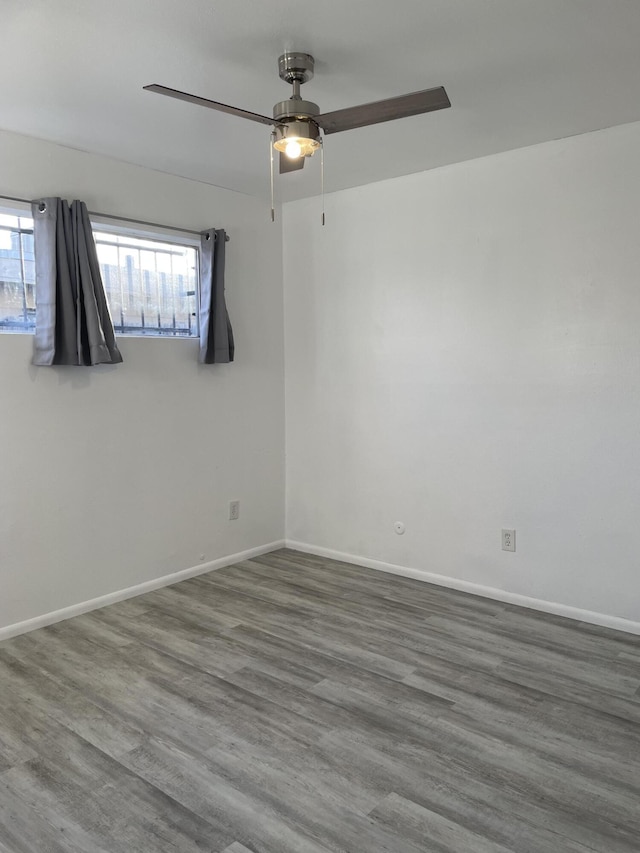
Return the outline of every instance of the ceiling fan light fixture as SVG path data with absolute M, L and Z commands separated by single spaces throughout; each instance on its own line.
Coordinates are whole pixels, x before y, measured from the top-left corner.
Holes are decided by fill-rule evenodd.
M 302 156 L 310 158 L 321 146 L 319 127 L 314 122 L 306 120 L 304 121 L 293 121 L 277 126 L 275 130 L 276 139 L 273 144 L 275 149 L 292 159 L 296 159 Z
M 274 142 L 274 147 L 279 151 L 283 151 L 290 159 L 296 159 L 302 156 L 308 157 L 313 155 L 320 147 L 320 142 L 316 140 L 299 137 L 289 137 L 284 140 Z

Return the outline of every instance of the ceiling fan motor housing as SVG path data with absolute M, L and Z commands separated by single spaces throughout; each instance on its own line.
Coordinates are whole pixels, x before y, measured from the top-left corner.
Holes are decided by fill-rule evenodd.
M 318 115 L 320 111 L 318 105 L 312 102 L 300 99 L 290 98 L 275 105 L 273 109 L 273 117 L 275 121 L 300 120 L 308 120 Z

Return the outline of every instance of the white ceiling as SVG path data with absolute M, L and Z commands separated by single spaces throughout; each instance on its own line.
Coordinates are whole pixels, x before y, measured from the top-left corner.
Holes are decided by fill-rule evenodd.
M 143 85 L 156 82 L 271 116 L 272 104 L 290 96 L 290 89 L 277 76 L 277 56 L 287 48 L 311 53 L 316 57 L 316 77 L 303 88 L 303 96 L 319 104 L 323 112 L 443 84 L 452 100 L 453 109 L 326 137 L 326 190 L 331 191 L 640 119 L 640 0 L 363 0 L 22 0 L 2 0 L 0 35 L 0 127 L 262 197 L 268 198 L 269 127 L 141 91 Z M 320 177 L 317 156 L 303 171 L 276 178 L 279 198 L 292 199 L 319 193 Z

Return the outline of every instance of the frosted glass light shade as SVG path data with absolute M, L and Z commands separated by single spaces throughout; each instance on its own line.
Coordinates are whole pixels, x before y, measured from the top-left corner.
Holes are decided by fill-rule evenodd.
M 295 159 L 301 156 L 311 156 L 321 146 L 317 140 L 294 136 L 290 136 L 275 141 L 274 146 L 276 150 L 283 152 L 288 156 Z
M 275 149 L 293 159 L 303 156 L 311 156 L 320 146 L 319 130 L 314 123 L 303 121 L 291 121 L 276 128 L 276 138 L 273 144 Z

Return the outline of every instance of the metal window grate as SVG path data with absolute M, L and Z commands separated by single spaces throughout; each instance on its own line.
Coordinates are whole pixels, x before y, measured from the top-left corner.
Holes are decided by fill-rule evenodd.
M 106 231 L 94 227 L 94 236 L 107 300 L 117 334 L 181 337 L 198 337 L 197 303 L 198 251 L 195 246 L 145 237 L 131 236 L 131 229 Z M 35 330 L 35 263 L 32 218 L 0 212 L 0 331 L 31 332 Z
M 33 243 L 33 222 L 31 218 L 8 214 L 0 213 L 0 331 L 31 332 L 35 327 L 35 263 Z
M 198 253 L 196 247 L 104 232 L 95 230 L 94 234 L 105 290 L 116 332 L 135 335 L 194 336 L 198 335 L 196 293 L 198 269 Z

